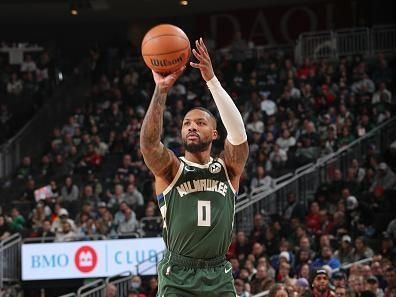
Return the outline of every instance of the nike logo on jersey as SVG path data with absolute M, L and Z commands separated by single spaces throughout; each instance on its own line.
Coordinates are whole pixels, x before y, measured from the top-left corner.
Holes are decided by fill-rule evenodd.
M 185 170 L 188 172 L 194 172 L 195 170 L 195 168 L 192 168 L 188 166 L 185 166 Z
M 228 268 L 228 270 L 225 266 L 225 273 L 227 273 L 231 271 L 232 267 Z

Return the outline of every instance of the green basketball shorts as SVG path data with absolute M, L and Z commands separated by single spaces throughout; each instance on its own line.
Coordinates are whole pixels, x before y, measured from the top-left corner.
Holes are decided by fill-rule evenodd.
M 231 263 L 222 257 L 211 259 L 198 259 L 190 258 L 175 254 L 171 252 L 167 252 L 164 257 L 160 262 L 158 266 L 158 293 L 157 297 L 236 297 L 234 285 L 234 281 L 231 270 Z

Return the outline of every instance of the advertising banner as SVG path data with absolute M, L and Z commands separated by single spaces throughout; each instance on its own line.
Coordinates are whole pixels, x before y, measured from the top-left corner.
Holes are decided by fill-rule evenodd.
M 136 275 L 137 265 L 143 263 L 144 269 L 139 271 L 140 274 L 149 275 L 157 274 L 156 263 L 161 259 L 157 259 L 157 254 L 164 250 L 165 246 L 162 237 L 156 238 L 127 239 L 117 240 L 91 241 L 68 242 L 60 243 L 26 244 L 22 245 L 22 280 L 40 280 L 63 279 L 104 277 L 111 276 L 126 271 L 130 271 Z

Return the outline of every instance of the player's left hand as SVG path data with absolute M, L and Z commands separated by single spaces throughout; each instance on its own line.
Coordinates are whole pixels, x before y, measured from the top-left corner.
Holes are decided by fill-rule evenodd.
M 203 41 L 202 36 L 200 39 L 195 41 L 196 47 L 196 49 L 192 49 L 192 52 L 194 56 L 195 56 L 199 63 L 190 62 L 190 65 L 195 68 L 199 69 L 204 80 L 207 81 L 211 80 L 214 76 L 214 73 L 210 57 L 207 49 Z

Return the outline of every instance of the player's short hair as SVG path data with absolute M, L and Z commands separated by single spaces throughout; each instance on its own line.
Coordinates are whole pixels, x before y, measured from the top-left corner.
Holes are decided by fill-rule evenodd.
M 211 111 L 206 108 L 198 106 L 199 107 L 194 107 L 189 110 L 186 114 L 191 111 L 194 110 L 200 110 L 206 113 L 210 116 L 212 120 L 214 125 L 214 129 L 218 128 L 217 127 L 217 122 L 216 118 Z

